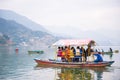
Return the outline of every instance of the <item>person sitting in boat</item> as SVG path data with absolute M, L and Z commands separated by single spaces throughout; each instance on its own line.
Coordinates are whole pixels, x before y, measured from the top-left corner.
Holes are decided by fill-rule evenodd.
M 95 58 L 94 62 L 103 62 L 103 59 L 101 55 L 97 52 L 96 53 L 95 51 L 94 56 L 96 56 L 96 60 Z

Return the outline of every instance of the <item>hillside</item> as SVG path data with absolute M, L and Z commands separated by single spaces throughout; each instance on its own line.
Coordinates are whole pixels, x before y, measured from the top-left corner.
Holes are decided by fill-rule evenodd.
M 37 42 L 38 43 L 43 43 L 47 45 L 53 43 L 51 42 L 55 40 L 55 38 L 53 36 L 45 32 L 39 31 L 34 31 L 28 28 L 23 25 L 16 22 L 12 20 L 7 20 L 0 18 L 0 32 L 3 36 L 3 34 L 8 36 L 13 43 L 15 44 L 19 44 L 23 43 L 23 42 L 28 44 L 29 46 L 31 44 L 31 40 L 34 42 L 32 42 L 33 44 L 36 40 Z M 1 39 L 3 42 L 6 41 L 1 38 Z M 2 44 L 1 41 L 0 44 Z M 48 38 L 49 35 L 49 40 Z
M 0 9 L 0 18 L 4 18 L 3 19 L 16 21 L 17 23 L 21 24 L 26 27 L 32 30 L 37 31 L 47 32 L 49 31 L 45 29 L 42 25 L 38 24 L 24 16 L 21 15 L 15 12 L 8 10 L 6 10 Z
M 8 43 L 10 40 L 10 38 L 8 36 L 1 33 L 0 34 L 0 45 L 10 44 Z

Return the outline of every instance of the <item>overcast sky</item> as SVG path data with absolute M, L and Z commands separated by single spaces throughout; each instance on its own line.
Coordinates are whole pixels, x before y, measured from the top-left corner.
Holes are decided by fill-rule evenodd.
M 107 29 L 120 29 L 120 0 L 0 0 L 0 9 L 5 9 L 12 10 L 20 14 L 25 16 L 34 21 L 44 26 L 45 26 L 45 28 L 53 32 L 61 33 L 65 33 L 69 34 L 70 32 L 74 30 L 74 32 L 79 33 L 79 30 L 87 31 L 88 30 L 92 30 Z

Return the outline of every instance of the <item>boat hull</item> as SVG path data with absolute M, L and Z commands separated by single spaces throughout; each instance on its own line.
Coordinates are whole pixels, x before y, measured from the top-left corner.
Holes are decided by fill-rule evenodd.
M 45 65 L 43 66 L 47 65 L 45 66 L 59 67 L 103 67 L 112 65 L 114 62 L 115 61 L 110 61 L 96 62 L 66 62 L 52 61 L 48 61 L 36 59 L 34 59 L 38 65 Z

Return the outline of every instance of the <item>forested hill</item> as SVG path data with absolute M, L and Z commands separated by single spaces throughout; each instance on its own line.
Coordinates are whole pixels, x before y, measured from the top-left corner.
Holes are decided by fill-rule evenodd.
M 14 44 L 19 44 L 25 42 L 23 43 L 31 44 L 30 40 L 31 42 L 31 39 L 34 43 L 34 39 L 36 41 L 37 39 L 38 43 L 42 43 L 46 44 L 53 43 L 51 42 L 55 40 L 54 36 L 51 35 L 45 32 L 39 31 L 34 31 L 28 28 L 21 24 L 16 22 L 13 20 L 8 20 L 1 18 L 0 19 L 0 35 L 1 33 L 0 40 L 0 44 L 4 44 L 10 41 L 7 40 L 13 41 L 11 42 Z M 6 36 L 2 36 L 5 35 L 9 38 L 3 38 Z

